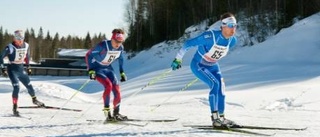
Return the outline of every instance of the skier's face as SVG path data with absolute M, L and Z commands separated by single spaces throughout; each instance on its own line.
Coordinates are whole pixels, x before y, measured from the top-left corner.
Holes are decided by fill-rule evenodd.
M 225 38 L 228 38 L 232 36 L 236 33 L 236 26 L 232 27 L 224 26 L 220 27 L 222 28 L 222 33 Z
M 114 39 L 111 40 L 112 46 L 114 49 L 118 49 L 122 44 L 122 42 L 120 41 L 118 41 Z
M 20 46 L 22 46 L 24 41 L 25 40 L 20 40 L 14 39 L 13 41 L 15 45 Z
M 114 49 L 117 49 L 121 46 L 125 39 L 124 34 L 122 32 L 118 31 L 119 32 L 114 32 L 111 39 L 112 39 L 112 45 Z
M 237 23 L 236 18 L 234 16 L 230 16 L 230 17 L 225 18 L 221 20 L 222 25 L 221 23 L 221 25 L 222 33 L 225 38 L 228 38 L 234 35 L 236 31 Z
M 24 37 L 25 39 L 24 34 L 22 30 L 16 30 L 14 33 L 13 41 L 16 46 L 22 46 L 24 41 Z

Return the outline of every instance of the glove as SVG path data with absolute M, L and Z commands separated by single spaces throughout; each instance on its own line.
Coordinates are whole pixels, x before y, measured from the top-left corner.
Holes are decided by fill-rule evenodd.
M 174 70 L 181 68 L 181 66 L 182 60 L 178 59 L 175 58 L 172 63 L 171 66 L 173 71 Z
M 121 79 L 120 80 L 121 82 L 125 82 L 127 79 L 127 78 L 124 72 L 122 72 L 120 73 Z
M 6 69 L 4 68 L 2 68 L 2 76 L 7 77 L 8 77 L 8 74 Z
M 95 80 L 96 78 L 96 72 L 93 70 L 89 70 L 88 75 L 89 73 L 89 77 L 91 80 Z
M 28 67 L 26 69 L 28 75 L 31 75 L 32 74 L 32 70 Z

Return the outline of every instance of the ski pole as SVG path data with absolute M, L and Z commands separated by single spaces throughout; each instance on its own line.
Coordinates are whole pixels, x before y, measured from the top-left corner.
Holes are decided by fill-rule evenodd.
M 147 87 L 154 84 L 155 83 L 159 80 L 165 77 L 166 76 L 171 72 L 172 72 L 172 69 L 170 69 L 166 71 L 153 78 L 152 80 L 145 85 L 139 90 L 133 93 L 128 97 L 126 98 L 128 99 L 138 94 L 138 93 L 142 91 Z M 93 104 L 90 106 L 89 107 L 89 108 L 84 111 L 83 112 L 78 118 L 78 119 L 80 118 L 92 108 Z M 117 106 L 124 102 L 124 101 L 128 101 L 126 100 L 125 100 L 120 103 L 115 106 Z M 103 97 L 99 98 L 100 99 L 95 102 L 98 102 L 102 99 L 102 98 Z M 97 103 L 93 103 L 95 104 Z M 112 109 L 111 107 L 110 109 Z
M 161 106 L 162 104 L 166 102 L 179 93 L 185 90 L 199 80 L 197 79 L 199 78 L 197 78 L 193 80 L 187 84 L 177 92 L 174 94 L 170 96 L 162 102 L 154 107 L 155 108 L 151 109 L 151 112 L 155 111 L 155 110 Z
M 128 97 L 126 98 L 128 99 L 134 96 L 145 89 L 145 88 L 150 86 L 151 85 L 152 85 L 169 74 L 171 71 L 172 73 L 172 69 L 170 69 L 162 73 L 158 76 L 154 78 L 145 85 L 139 90 L 133 93 Z
M 69 103 L 70 100 L 84 88 L 90 81 L 90 79 L 88 79 L 85 83 L 81 85 L 81 86 L 69 99 L 59 108 L 63 108 L 67 103 Z M 53 115 L 51 117 L 48 121 L 48 122 L 52 120 L 58 113 L 61 109 L 57 110 L 59 111 L 55 111 L 57 112 Z

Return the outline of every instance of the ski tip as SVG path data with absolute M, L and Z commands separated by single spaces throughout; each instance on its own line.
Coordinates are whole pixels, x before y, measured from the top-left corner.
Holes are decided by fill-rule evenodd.
M 195 127 L 213 127 L 210 125 L 183 125 L 183 127 L 192 127 L 190 128 Z
M 277 134 L 275 133 L 271 133 L 273 134 L 269 134 L 268 136 L 275 136 Z
M 62 107 L 48 106 L 20 106 L 17 108 L 26 109 L 51 109 L 62 110 L 69 111 L 80 112 L 83 111 L 79 109 L 67 108 Z
M 309 127 L 304 127 L 302 128 L 298 128 L 295 130 L 300 131 L 307 130 L 308 128 Z
M 32 120 L 32 118 L 30 117 L 23 116 L 19 114 L 17 115 L 13 114 L 7 117 L 10 117 L 21 118 L 29 120 Z
M 104 125 L 128 125 L 140 127 L 144 127 L 149 123 L 141 123 L 143 124 L 139 123 L 133 123 L 129 121 L 121 121 L 107 120 L 109 121 L 103 120 L 85 120 L 91 123 L 100 123 Z

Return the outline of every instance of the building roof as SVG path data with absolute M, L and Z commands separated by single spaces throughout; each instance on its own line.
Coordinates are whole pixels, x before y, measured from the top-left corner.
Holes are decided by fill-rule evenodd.
M 86 53 L 87 53 L 88 49 L 67 49 L 59 48 L 58 50 L 58 54 L 57 52 L 59 58 L 63 58 L 78 57 L 85 57 Z

